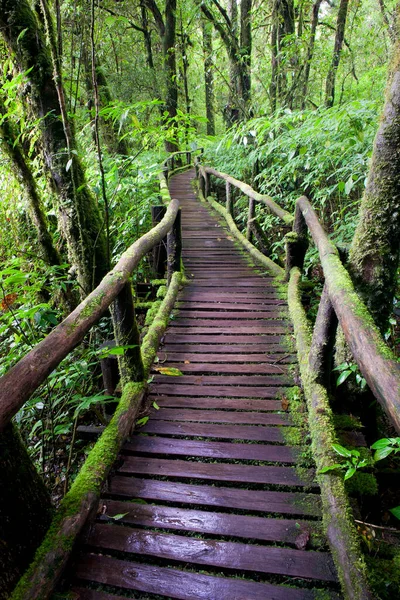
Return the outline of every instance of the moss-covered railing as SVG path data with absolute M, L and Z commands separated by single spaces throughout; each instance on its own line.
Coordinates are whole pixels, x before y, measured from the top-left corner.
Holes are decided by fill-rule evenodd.
M 384 409 L 396 431 L 400 433 L 400 366 L 392 352 L 383 339 L 368 310 L 357 294 L 347 270 L 342 263 L 336 246 L 330 241 L 308 199 L 303 196 L 298 199 L 294 216 L 281 208 L 268 196 L 258 194 L 247 184 L 196 161 L 196 172 L 199 182 L 200 198 L 208 201 L 217 212 L 224 217 L 234 236 L 250 253 L 254 259 L 284 281 L 288 282 L 288 301 L 290 314 L 293 322 L 303 387 L 306 396 L 313 453 L 317 468 L 317 477 L 321 490 L 327 535 L 345 596 L 350 600 L 363 600 L 372 597 L 369 591 L 368 578 L 342 476 L 332 471 L 320 475 L 321 469 L 337 462 L 331 445 L 337 442 L 327 388 L 330 375 L 332 350 L 335 344 L 337 326 L 340 325 L 353 356 L 374 395 Z M 251 234 L 257 232 L 255 225 L 255 202 L 262 203 L 267 209 L 282 220 L 285 225 L 293 225 L 293 230 L 285 235 L 286 260 L 284 270 L 251 244 Z M 304 260 L 309 242 L 309 232 L 318 250 L 325 280 L 325 284 L 314 328 L 312 331 L 301 301 L 300 283 Z M 249 198 L 249 206 L 246 236 L 240 232 L 233 218 L 232 186 L 238 189 Z M 225 181 L 225 207 L 210 195 L 213 185 L 211 177 Z
M 118 356 L 122 387 L 122 396 L 112 419 L 91 451 L 69 491 L 64 498 L 41 545 L 38 549 L 31 565 L 19 582 L 11 596 L 14 600 L 45 599 L 50 597 L 64 568 L 77 537 L 89 517 L 97 511 L 101 489 L 123 443 L 132 431 L 144 394 L 149 373 L 182 281 L 181 265 L 180 216 L 179 201 L 170 199 L 168 190 L 164 193 L 165 201 L 169 201 L 162 220 L 147 233 L 130 246 L 112 270 L 107 274 L 99 285 L 71 314 L 0 379 L 0 434 L 8 425 L 13 417 L 46 378 L 71 351 L 81 342 L 89 331 L 110 308 L 116 345 L 125 347 L 124 355 Z M 145 336 L 141 342 L 137 325 L 131 289 L 131 276 L 140 260 L 167 236 L 168 290 Z

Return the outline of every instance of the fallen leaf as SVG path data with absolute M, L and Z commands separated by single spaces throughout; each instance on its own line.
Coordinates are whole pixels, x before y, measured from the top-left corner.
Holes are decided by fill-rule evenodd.
M 185 359 L 184 364 L 190 364 L 190 361 L 186 360 Z
M 121 513 L 113 516 L 108 517 L 112 519 L 115 521 L 121 520 L 124 517 L 130 513 L 128 512 L 124 513 Z
M 179 369 L 171 367 L 164 367 L 158 366 L 153 368 L 155 370 L 161 374 L 169 376 L 182 376 L 183 374 Z
M 284 396 L 281 398 L 281 402 L 282 410 L 287 411 L 289 407 L 289 402 L 286 396 Z
M 148 416 L 147 416 L 140 419 L 136 422 L 136 426 L 140 427 L 141 426 L 145 425 L 148 422 L 149 418 Z

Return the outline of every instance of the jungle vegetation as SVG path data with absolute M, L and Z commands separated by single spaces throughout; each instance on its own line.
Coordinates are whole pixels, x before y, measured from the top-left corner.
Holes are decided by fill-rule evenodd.
M 299 194 L 307 194 L 333 240 L 349 254 L 349 269 L 388 343 L 395 349 L 399 346 L 397 305 L 400 215 L 400 93 L 398 9 L 395 0 L 53 0 L 0 0 L 0 375 L 4 374 L 91 291 L 133 241 L 151 227 L 151 206 L 159 204 L 158 174 L 162 160 L 172 151 L 205 147 L 205 159 L 217 168 L 253 185 L 291 212 Z M 57 504 L 79 468 L 88 447 L 75 436 L 77 423 L 106 422 L 109 397 L 104 394 L 98 365 L 101 344 L 111 336 L 110 319 L 103 319 L 87 341 L 63 362 L 21 410 L 7 439 L 32 458 L 47 489 L 38 487 L 44 505 Z M 275 217 L 260 211 L 260 225 L 270 238 L 270 256 L 279 262 L 285 245 Z M 305 267 L 316 287 L 320 286 L 316 252 L 308 251 Z M 143 261 L 136 273 L 136 283 L 150 283 L 154 278 L 149 261 Z M 237 220 L 246 223 L 246 203 L 238 198 Z M 344 370 L 353 378 L 350 364 Z

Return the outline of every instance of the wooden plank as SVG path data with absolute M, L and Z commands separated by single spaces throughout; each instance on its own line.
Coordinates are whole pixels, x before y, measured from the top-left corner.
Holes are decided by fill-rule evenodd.
M 169 477 L 176 477 L 186 479 L 196 478 L 217 481 L 228 481 L 246 483 L 269 484 L 285 486 L 303 486 L 318 487 L 312 482 L 313 470 L 306 470 L 303 477 L 299 476 L 294 468 L 290 467 L 264 466 L 247 465 L 223 463 L 202 463 L 176 459 L 172 460 L 156 458 L 124 456 L 122 464 L 118 468 L 119 473 L 144 475 L 153 475 Z
M 260 351 L 271 352 L 270 347 L 276 347 L 276 345 L 284 343 L 285 338 L 280 335 L 267 334 L 256 336 L 248 334 L 237 334 L 227 335 L 229 334 L 214 336 L 210 335 L 185 333 L 177 329 L 171 329 L 168 331 L 167 344 L 180 344 L 184 343 L 207 344 L 217 345 L 220 344 L 253 345 L 262 350 Z
M 245 311 L 239 312 L 220 310 L 203 310 L 205 311 L 189 309 L 188 310 L 180 309 L 178 311 L 174 311 L 175 318 L 183 321 L 191 319 L 191 320 L 195 319 L 201 321 L 206 321 L 211 319 L 216 320 L 255 320 L 278 319 L 282 319 L 282 311 L 271 310 L 270 312 L 257 312 L 253 311 L 251 312 Z
M 221 439 L 246 440 L 265 442 L 283 443 L 284 439 L 281 430 L 276 427 L 271 427 L 261 426 L 257 427 L 248 425 L 227 425 L 196 423 L 193 423 L 150 420 L 140 429 L 141 432 L 165 435 L 203 437 Z
M 229 411 L 207 410 L 199 410 L 167 408 L 161 408 L 158 410 L 152 410 L 151 419 L 158 420 L 183 421 L 219 423 L 249 424 L 260 425 L 274 425 L 287 426 L 292 424 L 288 415 L 262 412 Z
M 277 445 L 275 446 L 260 444 L 252 444 L 202 441 L 194 440 L 181 440 L 172 438 L 136 435 L 128 442 L 124 444 L 123 453 L 157 454 L 166 455 L 207 457 L 212 458 L 233 459 L 271 462 L 290 463 L 295 463 L 298 452 L 295 448 Z
M 302 532 L 307 531 L 312 535 L 312 531 L 322 535 L 321 524 L 297 520 L 266 518 L 178 508 L 159 505 L 141 505 L 131 502 L 103 499 L 101 503 L 103 514 L 99 517 L 99 521 L 108 521 L 115 515 L 124 515 L 118 522 L 132 525 L 182 531 L 188 531 L 256 540 L 279 542 L 294 546 Z
M 208 395 L 212 397 L 245 398 L 276 398 L 280 397 L 284 388 L 260 386 L 256 387 L 248 386 L 240 386 L 196 385 L 192 383 L 188 385 L 180 385 L 159 383 L 156 385 L 150 385 L 150 390 L 151 394 L 168 395 L 193 396 L 203 396 Z M 170 376 L 169 381 L 172 380 Z
M 261 411 L 282 411 L 282 402 L 279 400 L 271 400 L 259 399 L 254 400 L 241 398 L 227 399 L 222 398 L 196 397 L 164 396 L 162 397 L 156 396 L 149 396 L 150 403 L 154 401 L 161 407 L 201 408 L 214 409 L 223 409 L 242 410 L 246 411 L 250 410 Z
M 201 326 L 197 325 L 189 326 L 184 326 L 181 323 L 179 327 L 176 327 L 176 323 L 173 323 L 174 333 L 184 335 L 184 334 L 194 336 L 199 335 L 214 335 L 216 339 L 221 337 L 222 334 L 239 335 L 249 335 L 258 336 L 262 334 L 287 334 L 290 328 L 287 326 L 276 324 L 272 322 L 265 324 L 253 325 L 239 325 L 235 323 L 219 325 L 217 329 L 211 322 L 209 326 Z M 169 330 L 167 330 L 167 336 L 171 329 L 171 325 Z
M 167 362 L 163 362 L 162 368 L 169 367 L 167 366 L 178 367 L 181 372 L 186 374 L 195 373 L 212 373 L 216 374 L 223 373 L 232 373 L 257 375 L 270 374 L 288 374 L 288 368 L 282 365 L 272 365 L 267 363 L 261 364 L 254 363 L 250 364 L 236 363 L 237 364 L 221 363 L 220 364 L 214 363 L 195 363 L 185 364 L 185 362 L 179 363 L 179 365 L 171 364 L 169 358 Z M 154 365 L 153 370 L 157 372 L 159 365 Z
M 261 344 L 245 344 L 235 343 L 227 345 L 221 344 L 189 343 L 180 342 L 179 344 L 169 343 L 170 334 L 159 352 L 161 362 L 176 353 L 176 356 L 192 353 L 193 361 L 195 355 L 201 356 L 201 353 L 207 353 L 207 356 L 214 356 L 219 357 L 215 362 L 223 362 L 224 357 L 228 363 L 235 355 L 239 355 L 238 362 L 241 362 L 241 356 L 248 356 L 249 362 L 251 362 L 254 354 L 259 354 L 263 353 L 266 358 L 276 360 L 281 364 L 286 363 L 285 354 L 288 362 L 296 362 L 296 358 L 294 354 L 289 354 L 287 347 L 272 342 Z
M 206 351 L 202 350 L 198 352 L 186 352 L 168 351 L 164 345 L 164 350 L 160 350 L 158 356 L 164 365 L 165 361 L 185 364 L 185 361 L 189 361 L 189 363 L 200 363 L 204 364 L 209 363 L 215 364 L 232 363 L 248 364 L 255 363 L 258 365 L 265 364 L 276 366 L 277 364 L 281 365 L 296 362 L 296 356 L 293 354 L 288 354 L 284 356 L 281 354 L 256 353 L 252 354 L 241 354 L 237 353 L 237 347 L 235 347 L 234 354 L 226 355 L 224 350 L 219 354 L 211 354 Z
M 187 572 L 176 569 L 161 567 L 117 559 L 101 555 L 87 554 L 80 557 L 75 574 L 81 580 L 118 587 L 122 589 L 133 590 L 161 595 L 178 600 L 232 600 L 264 600 L 268 598 L 276 600 L 317 600 L 312 590 L 290 588 L 285 586 L 278 586 L 234 578 L 218 577 L 202 574 Z M 92 596 L 83 596 L 81 600 L 98 600 Z
M 110 480 L 108 494 L 120 497 L 144 499 L 153 502 L 164 502 L 203 506 L 210 506 L 256 513 L 285 514 L 321 517 L 321 501 L 319 495 L 296 492 L 291 492 L 255 490 L 228 487 L 203 485 L 196 485 L 178 482 L 135 478 L 115 475 Z
M 192 384 L 206 386 L 217 385 L 222 383 L 226 386 L 230 385 L 235 386 L 286 386 L 293 385 L 293 378 L 285 375 L 225 375 L 221 376 L 217 375 L 200 375 L 185 375 L 177 377 L 173 377 L 173 385 L 184 386 Z M 155 383 L 166 384 L 171 384 L 171 376 L 156 374 L 154 380 Z
M 110 549 L 127 553 L 151 556 L 197 565 L 204 565 L 250 572 L 270 573 L 332 582 L 337 580 L 332 559 L 328 553 L 297 550 L 265 546 L 248 545 L 235 542 L 223 542 L 211 540 L 198 539 L 181 536 L 97 523 L 92 528 L 87 538 L 88 545 L 97 548 Z
M 175 304 L 176 308 L 180 311 L 185 310 L 192 310 L 213 311 L 217 310 L 232 311 L 248 311 L 256 309 L 266 312 L 280 310 L 286 309 L 287 305 L 285 301 L 275 300 L 271 300 L 259 301 L 262 306 L 254 307 L 253 305 L 257 300 L 249 300 L 246 304 L 241 300 L 239 304 L 233 298 L 231 302 L 216 302 L 212 300 L 206 301 L 195 300 L 186 302 L 180 301 Z

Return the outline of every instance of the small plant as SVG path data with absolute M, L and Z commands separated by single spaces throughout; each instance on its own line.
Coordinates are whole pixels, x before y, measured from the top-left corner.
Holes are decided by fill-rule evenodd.
M 337 387 L 346 381 L 354 373 L 356 382 L 362 390 L 366 388 L 366 381 L 364 377 L 359 373 L 358 365 L 353 363 L 345 362 L 332 369 L 335 371 L 337 371 L 340 373 L 336 383 Z
M 368 460 L 365 458 L 361 458 L 360 452 L 357 450 L 350 450 L 338 444 L 332 444 L 332 447 L 335 452 L 345 459 L 342 463 L 337 463 L 322 468 L 318 473 L 325 473 L 329 471 L 338 469 L 339 470 L 345 471 L 344 480 L 351 478 L 358 470 L 368 465 Z
M 395 438 L 383 438 L 376 441 L 371 447 L 372 450 L 375 450 L 374 459 L 375 462 L 382 460 L 388 456 L 393 453 L 397 455 L 400 451 L 400 436 Z

